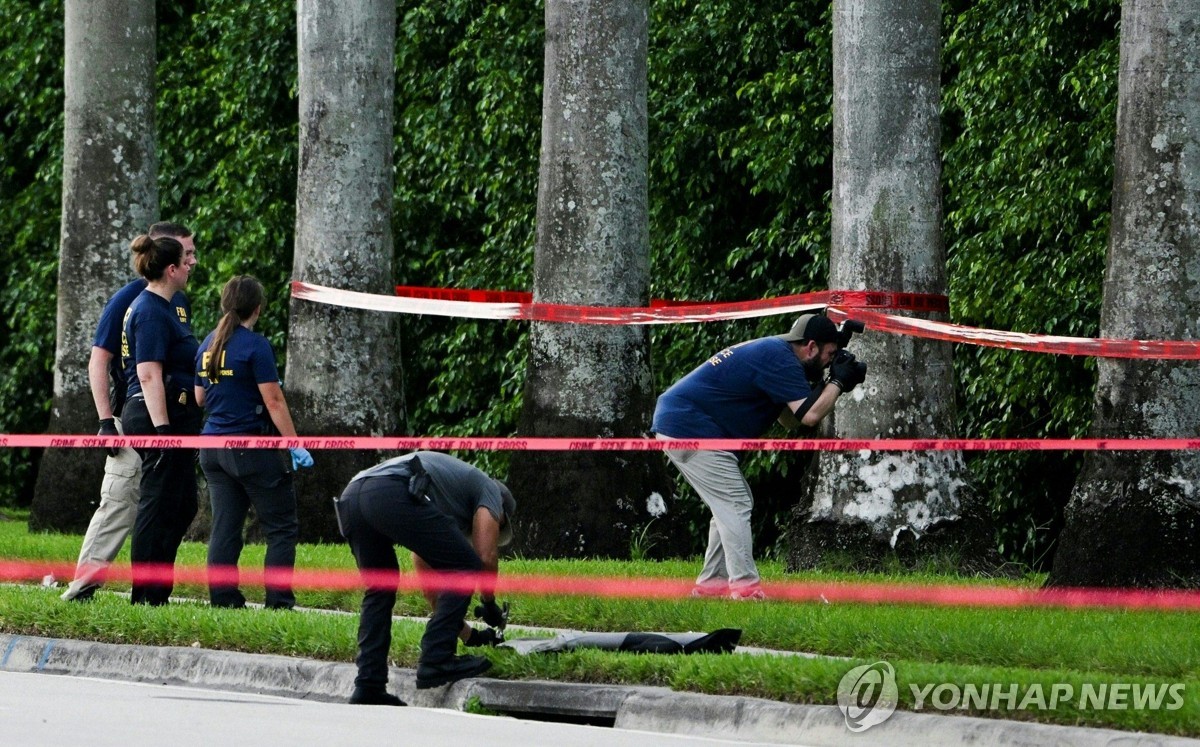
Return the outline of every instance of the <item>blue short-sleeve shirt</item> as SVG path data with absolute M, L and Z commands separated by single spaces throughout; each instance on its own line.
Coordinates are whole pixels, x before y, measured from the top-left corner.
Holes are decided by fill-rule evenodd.
M 109 375 L 113 386 L 112 401 L 114 412 L 119 413 L 126 396 L 127 382 L 123 366 L 121 341 L 126 313 L 134 300 L 147 285 L 147 280 L 138 278 L 128 283 L 119 290 L 108 300 L 103 309 L 93 339 L 93 346 L 106 350 L 113 356 L 110 365 Z M 178 314 L 182 314 L 181 318 L 190 319 L 190 305 L 184 293 L 178 293 L 172 298 Z
M 748 341 L 720 351 L 674 384 L 658 398 L 652 425 L 654 433 L 676 438 L 757 438 L 767 431 L 788 402 L 803 400 L 811 395 L 811 388 L 803 367 L 789 343 L 775 336 Z
M 102 348 L 112 354 L 118 361 L 121 357 L 121 337 L 126 312 L 134 300 L 147 285 L 147 281 L 139 278 L 131 281 L 115 293 L 104 306 L 93 340 L 93 346 Z
M 201 345 L 195 359 L 195 385 L 204 388 L 207 417 L 202 434 L 264 434 L 264 426 L 271 422 L 258 384 L 278 382 L 279 377 L 274 354 L 270 344 L 264 336 L 238 325 L 227 342 L 221 356 L 220 375 L 215 382 L 209 380 L 207 366 L 213 334 L 209 335 Z
M 170 303 L 150 290 L 143 290 L 134 298 L 125 315 L 121 344 L 122 364 L 130 398 L 142 390 L 137 373 L 137 363 L 160 362 L 163 366 L 164 381 L 169 396 L 175 391 L 188 388 L 193 380 L 193 365 L 198 345 L 190 326 L 190 309 L 185 305 L 178 305 L 179 294 Z

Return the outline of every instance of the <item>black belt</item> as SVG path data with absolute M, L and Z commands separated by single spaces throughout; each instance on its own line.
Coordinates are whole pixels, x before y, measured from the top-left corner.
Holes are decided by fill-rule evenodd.
M 178 404 L 184 406 L 188 406 L 188 395 L 187 391 L 183 389 L 179 389 L 178 394 L 182 396 L 186 401 L 180 402 L 178 401 L 179 397 L 176 397 L 174 401 Z M 143 392 L 139 392 L 129 396 L 126 401 L 129 402 L 145 399 Z M 171 404 L 172 400 L 168 393 L 166 397 L 167 404 Z M 194 394 L 190 399 L 194 401 Z

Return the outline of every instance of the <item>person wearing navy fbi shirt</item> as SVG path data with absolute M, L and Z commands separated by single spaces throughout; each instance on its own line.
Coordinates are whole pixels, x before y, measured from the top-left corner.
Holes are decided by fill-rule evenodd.
M 243 545 L 243 527 L 249 508 L 253 506 L 267 541 L 265 561 L 267 608 L 291 609 L 296 602 L 291 583 L 298 537 L 298 519 L 292 472 L 299 467 L 310 467 L 314 462 L 305 448 L 292 448 L 289 453 L 265 449 L 212 448 L 200 450 L 200 463 L 208 482 L 212 513 L 212 525 L 207 559 L 210 575 L 210 604 L 217 607 L 244 608 L 246 601 L 237 584 L 237 565 Z M 203 435 L 279 435 L 294 439 L 297 434 L 280 382 L 272 348 L 264 336 L 252 331 L 263 309 L 264 293 L 261 283 L 251 276 L 235 276 L 224 285 L 221 297 L 222 319 L 200 347 L 194 363 L 194 397 L 207 411 Z
M 127 435 L 171 436 L 199 434 L 201 413 L 192 393 L 192 366 L 198 345 L 188 320 L 172 302 L 174 295 L 183 291 L 196 261 L 194 248 L 174 238 L 143 235 L 131 242 L 135 268 L 148 283 L 127 310 L 120 344 L 128 395 L 124 410 L 124 427 Z M 139 500 L 131 545 L 133 576 L 131 599 L 132 604 L 167 605 L 173 586 L 173 568 L 178 548 L 197 510 L 196 450 L 179 448 L 144 448 L 137 450 L 142 459 Z
M 63 600 L 83 602 L 91 599 L 102 584 L 105 572 L 117 555 L 134 526 L 140 491 L 141 458 L 133 448 L 108 448 L 100 491 L 100 502 L 90 521 L 83 540 L 74 577 L 61 596 Z M 121 363 L 121 338 L 126 312 L 134 300 L 148 286 L 145 278 L 137 278 L 118 290 L 106 303 L 96 329 L 88 365 L 89 383 L 99 422 L 99 436 L 121 436 L 121 412 L 126 399 L 127 385 Z M 194 258 L 194 245 L 191 230 L 179 223 L 157 222 L 150 226 L 147 234 L 153 238 L 167 236 L 177 239 Z M 188 320 L 191 315 L 188 298 L 180 291 L 171 299 L 178 318 Z

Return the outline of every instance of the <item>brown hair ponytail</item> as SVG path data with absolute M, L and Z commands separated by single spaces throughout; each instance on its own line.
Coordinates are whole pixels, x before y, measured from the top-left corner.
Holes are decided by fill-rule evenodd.
M 167 267 L 179 264 L 183 257 L 183 247 L 178 239 L 167 236 L 160 236 L 153 238 L 147 235 L 139 235 L 131 243 L 131 249 L 134 255 L 134 267 L 138 273 L 149 281 L 159 280 L 165 272 Z
M 225 348 L 237 327 L 250 318 L 263 303 L 264 297 L 263 287 L 257 279 L 248 275 L 239 275 L 230 279 L 223 288 L 221 296 L 221 308 L 223 315 L 219 322 L 209 346 L 207 365 L 205 369 L 209 382 L 215 384 L 220 377 L 221 364 Z

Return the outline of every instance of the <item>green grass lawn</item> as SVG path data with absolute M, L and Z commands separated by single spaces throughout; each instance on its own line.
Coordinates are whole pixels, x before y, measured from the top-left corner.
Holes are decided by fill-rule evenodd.
M 953 711 L 966 714 L 1200 736 L 1200 613 L 1154 611 L 976 608 L 881 604 L 840 604 L 679 599 L 635 599 L 513 595 L 513 624 L 590 630 L 707 631 L 728 627 L 743 629 L 742 644 L 852 659 L 735 655 L 658 656 L 589 651 L 524 657 L 505 649 L 487 651 L 495 676 L 508 679 L 537 678 L 571 681 L 660 685 L 692 692 L 747 695 L 801 703 L 835 703 L 839 679 L 855 664 L 886 660 L 895 667 L 901 708 L 913 708 L 916 698 L 910 686 L 949 683 L 958 687 L 1016 683 L 1024 694 L 1035 683 L 1049 696 L 1054 685 L 1070 684 L 1076 698 L 1053 709 Z M 100 593 L 92 604 L 67 604 L 58 599 L 59 590 L 28 586 L 0 586 L 0 632 L 148 645 L 200 645 L 208 648 L 291 655 L 339 661 L 353 661 L 357 616 L 207 608 L 204 588 L 178 585 L 176 593 L 199 601 L 160 608 L 133 607 L 122 597 Z M 659 562 L 516 559 L 502 563 L 502 573 L 688 579 L 697 571 L 699 560 Z M 1104 710 L 1078 707 L 1083 686 L 1183 684 L 1183 703 L 1176 708 Z M 79 536 L 28 533 L 23 521 L 0 521 L 0 559 L 74 563 L 80 542 Z M 785 574 L 777 563 L 761 563 L 765 581 L 953 583 L 1035 586 L 1041 579 L 997 580 L 934 574 L 880 575 L 836 573 Z M 355 566 L 345 545 L 302 545 L 298 550 L 298 568 L 350 570 Z M 422 623 L 397 621 L 391 655 L 396 666 L 415 666 Z M 297 590 L 298 603 L 306 607 L 355 611 L 362 595 L 358 592 Z M 396 612 L 403 615 L 426 615 L 425 603 L 417 593 L 401 593 Z M 185 542 L 179 556 L 180 565 L 203 565 L 205 545 Z M 264 546 L 250 544 L 243 553 L 242 568 L 261 567 Z M 261 590 L 245 588 L 248 597 L 261 601 Z

